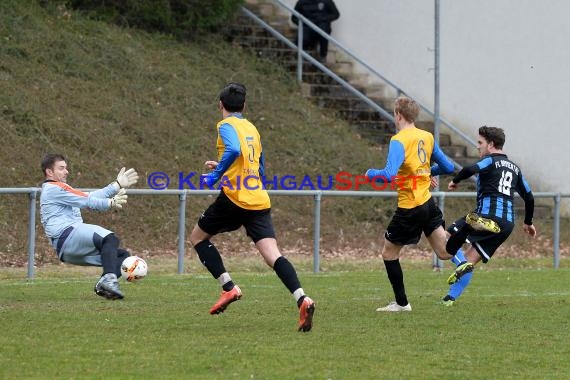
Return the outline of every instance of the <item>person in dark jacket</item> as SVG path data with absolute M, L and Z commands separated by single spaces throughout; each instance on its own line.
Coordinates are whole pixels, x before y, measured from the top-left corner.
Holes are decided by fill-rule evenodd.
M 340 14 L 333 0 L 298 0 L 294 9 L 325 32 L 330 35 L 331 31 L 331 23 L 339 18 Z M 308 50 L 315 48 L 318 43 L 319 47 L 319 57 L 321 61 L 325 61 L 328 50 L 328 40 L 306 25 L 303 25 L 303 49 Z M 299 18 L 292 14 L 292 22 L 297 25 L 299 24 Z

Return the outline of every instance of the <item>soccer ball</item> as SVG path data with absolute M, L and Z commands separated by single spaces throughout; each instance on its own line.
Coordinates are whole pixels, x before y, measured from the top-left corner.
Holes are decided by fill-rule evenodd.
M 133 282 L 144 278 L 147 274 L 148 267 L 146 262 L 141 258 L 137 256 L 129 256 L 122 262 L 121 267 L 121 272 L 122 276 L 127 280 L 125 281 Z

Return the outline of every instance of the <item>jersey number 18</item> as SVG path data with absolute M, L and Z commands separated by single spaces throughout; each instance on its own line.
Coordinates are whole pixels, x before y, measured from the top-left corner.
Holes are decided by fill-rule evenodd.
M 512 181 L 513 175 L 512 177 L 512 172 L 503 170 L 502 173 L 498 188 L 498 191 L 506 195 L 510 196 L 511 194 Z

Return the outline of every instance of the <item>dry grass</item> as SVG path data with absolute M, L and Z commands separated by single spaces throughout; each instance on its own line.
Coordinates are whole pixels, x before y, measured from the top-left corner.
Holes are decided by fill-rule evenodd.
M 202 162 L 215 156 L 215 125 L 220 116 L 215 105 L 218 91 L 227 81 L 242 81 L 249 87 L 247 117 L 255 123 L 262 134 L 268 174 L 304 176 L 333 175 L 342 170 L 361 175 L 368 167 L 383 165 L 384 152 L 356 135 L 346 123 L 322 111 L 302 98 L 293 78 L 279 67 L 263 62 L 213 35 L 191 43 L 180 43 L 170 37 L 123 29 L 84 19 L 63 8 L 41 8 L 33 1 L 0 1 L 0 127 L 3 141 L 0 157 L 5 169 L 0 177 L 0 187 L 38 187 L 43 179 L 39 167 L 40 158 L 47 152 L 60 152 L 66 155 L 71 166 L 70 183 L 76 187 L 100 187 L 111 181 L 121 166 L 134 166 L 142 176 L 139 187 L 145 188 L 148 174 L 161 170 L 173 176 L 180 172 L 202 172 Z M 380 248 L 382 231 L 394 208 L 394 200 L 333 198 L 322 200 L 322 250 L 329 255 L 378 255 Z M 141 254 L 156 255 L 176 251 L 177 197 L 132 197 L 126 211 L 105 213 L 84 212 L 84 220 L 115 230 L 126 246 Z M 274 218 L 279 240 L 284 252 L 304 252 L 309 256 L 312 249 L 312 198 L 273 197 Z M 27 197 L 22 195 L 0 195 L 0 254 L 3 265 L 24 265 L 27 239 Z M 39 224 L 36 243 L 38 264 L 56 261 Z M 189 228 L 212 199 L 193 197 L 188 206 L 186 223 Z M 249 251 L 249 241 L 237 232 L 224 239 L 229 254 Z M 470 201 L 447 200 L 446 208 L 448 222 L 471 207 Z M 528 251 L 537 248 L 517 237 L 514 241 Z

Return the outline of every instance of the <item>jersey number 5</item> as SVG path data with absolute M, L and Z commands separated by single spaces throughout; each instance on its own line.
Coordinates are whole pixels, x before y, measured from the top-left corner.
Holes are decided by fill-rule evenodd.
M 248 148 L 249 152 L 248 155 L 248 159 L 250 163 L 253 163 L 255 158 L 255 149 L 252 143 L 248 143 Z
M 504 194 L 509 196 L 511 195 L 512 179 L 512 172 L 508 171 L 502 171 L 502 173 L 498 188 L 498 191 Z

